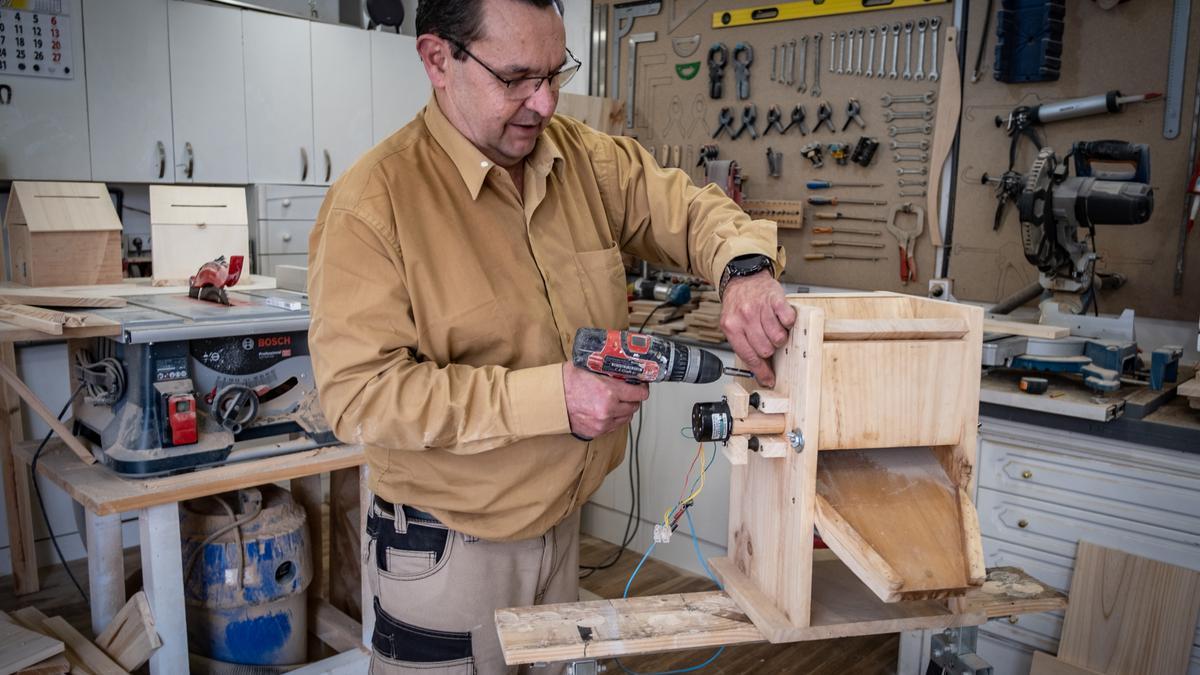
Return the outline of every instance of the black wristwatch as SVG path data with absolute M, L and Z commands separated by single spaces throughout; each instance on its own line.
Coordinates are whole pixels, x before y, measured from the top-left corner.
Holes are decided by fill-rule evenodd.
M 719 283 L 719 295 L 723 297 L 724 292 L 730 280 L 737 277 L 744 277 L 753 275 L 767 269 L 774 276 L 774 264 L 770 258 L 761 254 L 745 254 L 732 259 L 726 266 Z

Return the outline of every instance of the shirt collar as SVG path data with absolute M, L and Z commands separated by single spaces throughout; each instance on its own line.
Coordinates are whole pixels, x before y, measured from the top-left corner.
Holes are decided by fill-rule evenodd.
M 434 139 L 446 152 L 455 165 L 469 190 L 473 200 L 477 199 L 489 172 L 495 164 L 478 150 L 471 141 L 452 125 L 441 110 L 434 94 L 424 110 L 424 121 Z M 526 160 L 527 166 L 544 179 L 555 166 L 561 167 L 564 157 L 559 147 L 543 132 L 538 138 L 534 148 Z

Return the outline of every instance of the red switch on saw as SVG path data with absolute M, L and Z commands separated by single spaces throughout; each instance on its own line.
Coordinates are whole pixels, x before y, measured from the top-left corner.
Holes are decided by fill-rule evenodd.
M 198 441 L 197 417 L 195 396 L 191 393 L 171 395 L 167 402 L 169 412 L 168 417 L 172 443 L 174 446 L 193 444 Z

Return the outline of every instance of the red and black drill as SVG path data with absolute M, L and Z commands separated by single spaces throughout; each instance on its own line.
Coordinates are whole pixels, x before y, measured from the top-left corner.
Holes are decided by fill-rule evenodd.
M 666 382 L 711 383 L 726 375 L 753 377 L 749 371 L 725 366 L 715 353 L 692 346 L 682 345 L 665 338 L 642 333 L 594 328 L 581 328 L 576 331 L 572 357 L 575 366 L 600 374 L 636 383 Z

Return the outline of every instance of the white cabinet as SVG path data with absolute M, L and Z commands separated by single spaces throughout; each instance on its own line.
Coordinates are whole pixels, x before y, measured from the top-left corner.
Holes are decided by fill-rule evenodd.
M 309 236 L 324 200 L 327 191 L 326 187 L 301 185 L 255 185 L 252 198 L 254 224 L 252 228 L 256 258 L 256 273 L 274 277 L 275 267 L 282 264 L 306 267 Z
M 243 36 L 249 181 L 253 183 L 285 183 L 308 182 L 314 177 L 312 82 L 309 21 L 249 11 L 243 14 Z
M 356 28 L 313 22 L 311 26 L 314 135 L 317 173 L 315 183 L 330 184 L 372 145 L 371 59 L 369 32 Z
M 423 64 L 416 51 L 416 38 L 408 36 L 378 31 L 371 31 L 371 83 L 373 118 L 373 141 L 378 143 L 397 130 L 409 123 L 425 106 L 430 96 L 431 88 Z
M 241 10 L 186 2 L 168 2 L 173 131 L 176 182 L 247 184 L 247 145 Z
M 18 179 L 33 180 L 91 180 L 84 50 L 80 0 L 68 0 L 62 4 L 66 11 L 73 66 L 71 79 L 0 75 L 0 85 L 5 85 L 7 103 L 0 103 L 0 180 Z M 1 49 L 13 49 L 15 58 L 16 36 L 6 36 Z M 32 32 L 21 40 L 34 40 Z
M 83 0 L 83 24 L 87 40 L 87 108 L 90 130 L 92 175 L 94 180 L 109 182 L 171 182 L 175 179 L 167 17 L 168 9 L 166 0 Z

